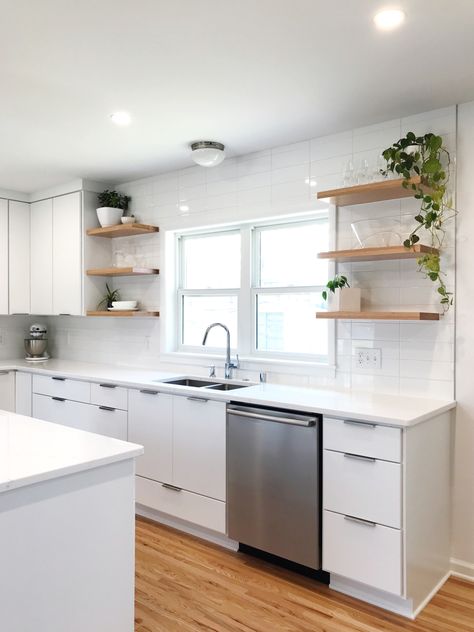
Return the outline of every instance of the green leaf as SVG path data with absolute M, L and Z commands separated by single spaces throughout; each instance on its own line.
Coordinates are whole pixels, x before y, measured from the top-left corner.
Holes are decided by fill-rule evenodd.
M 441 169 L 441 164 L 438 159 L 434 157 L 430 157 L 423 165 L 423 171 L 426 173 L 430 174 L 434 173 L 440 169 Z

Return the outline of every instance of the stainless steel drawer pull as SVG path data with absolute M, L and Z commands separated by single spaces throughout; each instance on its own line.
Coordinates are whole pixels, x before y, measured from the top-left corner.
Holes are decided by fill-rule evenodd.
M 141 389 L 143 390 L 140 390 L 140 393 L 151 395 L 157 395 L 158 393 L 158 391 L 145 389 Z
M 114 412 L 116 409 L 112 407 L 104 406 L 99 406 L 99 409 L 102 410 Z
M 353 522 L 366 526 L 371 527 L 375 527 L 377 526 L 375 522 L 370 521 L 362 519 L 347 515 L 344 515 L 344 519 Z
M 363 456 L 355 454 L 349 453 L 344 453 L 344 457 L 367 462 L 374 463 L 376 462 L 376 459 L 371 457 Z
M 208 402 L 209 400 L 206 398 L 197 397 L 193 397 L 189 396 L 191 397 L 187 397 L 188 400 L 193 401 L 204 403 Z
M 245 417 L 259 420 L 275 422 L 301 426 L 307 427 L 314 426 L 317 420 L 316 418 L 310 417 L 302 419 L 287 417 L 283 417 L 269 415 L 261 413 L 255 413 L 242 410 L 229 409 L 229 414 L 237 416 Z
M 64 398 L 56 397 L 52 397 L 52 400 L 60 402 L 65 402 L 66 400 Z
M 61 381 L 66 381 L 66 378 L 62 377 L 60 377 L 52 376 L 51 378 L 52 380 Z
M 98 385 L 103 388 L 115 389 L 117 386 L 114 384 L 113 384 L 102 383 Z
M 162 487 L 169 490 L 179 492 L 183 491 L 182 490 L 182 488 L 166 483 L 162 483 Z
M 346 424 L 363 427 L 376 429 L 376 424 L 365 422 L 350 420 L 344 420 L 345 425 Z

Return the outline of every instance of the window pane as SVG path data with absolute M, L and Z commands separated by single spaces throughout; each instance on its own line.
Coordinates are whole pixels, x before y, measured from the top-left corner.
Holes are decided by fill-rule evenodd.
M 183 289 L 209 289 L 236 288 L 240 287 L 240 268 L 241 264 L 240 243 L 240 233 L 236 232 L 220 233 L 182 238 L 183 256 Z
M 315 319 L 315 312 L 323 308 L 321 293 L 296 293 L 274 294 L 261 294 L 257 296 L 257 349 L 261 351 L 319 355 L 326 356 L 328 352 L 328 322 Z
M 260 236 L 260 252 L 259 275 L 261 287 L 312 286 L 325 285 L 327 281 L 328 267 L 327 261 L 317 259 L 317 252 L 328 250 L 328 221 L 319 221 L 314 223 L 295 224 L 276 228 L 259 230 Z
M 183 296 L 183 322 L 182 343 L 186 345 L 200 346 L 206 329 L 211 323 L 220 322 L 224 324 L 229 328 L 231 337 L 231 345 L 234 349 L 237 345 L 237 296 Z M 206 344 L 212 347 L 226 347 L 226 335 L 224 329 L 215 327 L 209 334 Z

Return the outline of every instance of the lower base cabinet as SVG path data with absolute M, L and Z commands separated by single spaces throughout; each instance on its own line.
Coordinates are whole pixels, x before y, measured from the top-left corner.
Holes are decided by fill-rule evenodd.
M 126 441 L 127 437 L 127 412 L 122 410 L 67 400 L 59 397 L 45 395 L 33 394 L 33 417 L 44 420 L 82 430 L 99 434 Z
M 12 413 L 15 409 L 15 375 L 13 371 L 0 371 L 0 410 L 4 410 Z

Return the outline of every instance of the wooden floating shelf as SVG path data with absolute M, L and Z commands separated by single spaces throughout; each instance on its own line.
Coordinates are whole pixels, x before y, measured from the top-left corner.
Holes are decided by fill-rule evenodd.
M 316 319 L 336 319 L 359 320 L 388 320 L 411 321 L 438 321 L 440 317 L 440 313 L 428 312 L 399 312 L 395 311 L 379 312 L 374 311 L 358 312 L 344 312 L 342 311 L 336 312 L 325 311 L 327 312 L 316 312 Z
M 87 275 L 90 276 L 121 277 L 126 276 L 141 276 L 158 275 L 160 270 L 156 269 L 139 267 L 111 267 L 109 268 L 97 269 L 93 269 L 87 270 Z
M 92 236 L 97 236 L 109 238 L 124 237 L 151 234 L 159 232 L 159 227 L 136 223 L 132 224 L 122 224 L 99 228 L 87 229 L 87 235 Z
M 345 206 L 376 202 L 409 197 L 413 196 L 414 192 L 411 188 L 405 189 L 402 185 L 403 179 L 398 179 L 394 180 L 385 180 L 377 182 L 330 190 L 318 192 L 317 199 L 329 199 L 330 203 L 339 206 Z M 414 184 L 420 184 L 421 179 L 418 175 L 409 181 Z M 429 193 L 428 187 L 425 193 Z
M 96 317 L 159 317 L 161 312 L 155 311 L 140 311 L 134 310 L 112 311 L 87 311 L 87 316 Z
M 401 246 L 375 247 L 324 252 L 318 253 L 318 258 L 322 259 L 335 260 L 343 262 L 349 262 L 387 260 L 404 259 L 417 258 L 425 254 L 439 254 L 439 250 L 425 245 L 417 244 L 409 248 Z

